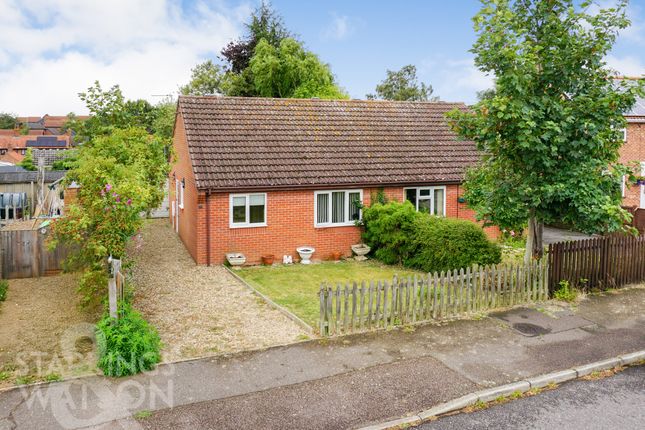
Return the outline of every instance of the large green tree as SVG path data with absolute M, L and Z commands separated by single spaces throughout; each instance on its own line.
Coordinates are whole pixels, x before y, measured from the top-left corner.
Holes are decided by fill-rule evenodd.
M 368 94 L 367 99 L 379 99 L 401 101 L 426 101 L 430 99 L 433 91 L 432 86 L 418 81 L 416 65 L 407 65 L 396 71 L 386 70 L 387 77 L 381 83 L 376 86 L 376 94 Z M 433 100 L 437 100 L 436 96 Z
M 285 98 L 303 98 L 316 97 L 330 99 L 336 99 L 348 97 L 336 84 L 332 73 L 328 65 L 324 63 L 313 53 L 303 48 L 302 44 L 293 39 L 288 38 L 283 40 L 277 49 L 263 39 L 256 46 L 255 53 L 251 60 L 250 67 L 253 74 L 253 83 L 259 96 Z
M 642 84 L 615 81 L 605 61 L 620 30 L 630 25 L 625 13 L 628 1 L 620 1 L 613 7 L 590 13 L 591 2 L 587 1 L 577 4 L 572 0 L 482 0 L 483 8 L 474 18 L 477 39 L 472 49 L 477 68 L 496 77 L 495 89 L 469 111 L 454 111 L 449 115 L 456 131 L 463 137 L 474 140 L 484 155 L 482 163 L 467 175 L 465 198 L 481 218 L 500 226 L 514 228 L 528 224 L 527 257 L 540 258 L 543 252 L 542 225 L 556 221 L 562 222 L 586 232 L 608 232 L 620 229 L 628 215 L 620 207 L 620 178 L 626 169 L 617 163 L 625 121 L 622 114 L 634 104 L 636 94 L 642 91 Z

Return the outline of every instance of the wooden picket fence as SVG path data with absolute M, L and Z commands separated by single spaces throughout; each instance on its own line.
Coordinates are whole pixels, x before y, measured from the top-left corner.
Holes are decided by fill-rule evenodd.
M 549 245 L 548 251 L 550 288 L 553 292 L 561 281 L 567 281 L 576 288 L 597 288 L 604 289 L 618 287 L 632 283 L 645 282 L 645 236 L 633 236 L 621 235 L 619 236 L 608 236 L 577 241 L 562 242 Z
M 320 307 L 319 328 L 321 335 L 329 336 L 403 325 L 432 320 L 449 318 L 490 309 L 548 299 L 548 265 L 545 258 L 539 262 L 497 265 L 470 268 L 405 278 L 395 278 L 391 281 L 365 281 L 333 286 L 323 283 L 319 291 Z

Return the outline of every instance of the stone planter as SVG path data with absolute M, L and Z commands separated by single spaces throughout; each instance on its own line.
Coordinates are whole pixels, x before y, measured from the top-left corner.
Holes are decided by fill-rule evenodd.
M 226 258 L 229 264 L 234 267 L 243 265 L 246 261 L 246 257 L 241 253 L 234 252 L 232 253 L 228 253 L 226 254 Z
M 371 248 L 365 244 L 356 244 L 351 246 L 352 251 L 356 255 L 355 260 L 358 261 L 363 261 L 367 259 L 366 255 L 370 252 Z

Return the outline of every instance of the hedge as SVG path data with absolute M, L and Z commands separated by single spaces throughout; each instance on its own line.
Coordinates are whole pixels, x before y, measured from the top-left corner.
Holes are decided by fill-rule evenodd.
M 385 204 L 376 204 L 364 209 L 363 220 L 365 227 L 364 240 L 372 248 L 373 256 L 387 264 L 400 263 L 407 267 L 413 268 L 428 272 L 443 271 L 468 267 L 474 264 L 486 265 L 499 263 L 501 259 L 501 250 L 499 245 L 489 240 L 481 227 L 474 222 L 458 219 L 433 216 L 426 213 L 417 212 L 411 203 L 392 202 Z

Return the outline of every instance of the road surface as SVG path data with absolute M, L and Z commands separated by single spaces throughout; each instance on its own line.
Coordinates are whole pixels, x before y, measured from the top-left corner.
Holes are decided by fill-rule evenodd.
M 467 430 L 472 429 L 556 429 L 561 430 L 570 429 L 574 430 L 613 429 L 628 430 L 645 428 L 645 365 L 630 368 L 611 377 L 592 381 L 578 380 L 567 383 L 554 390 L 544 392 L 538 395 L 517 400 L 476 412 L 447 416 L 436 421 L 425 423 L 417 428 L 422 430 L 453 429 Z

